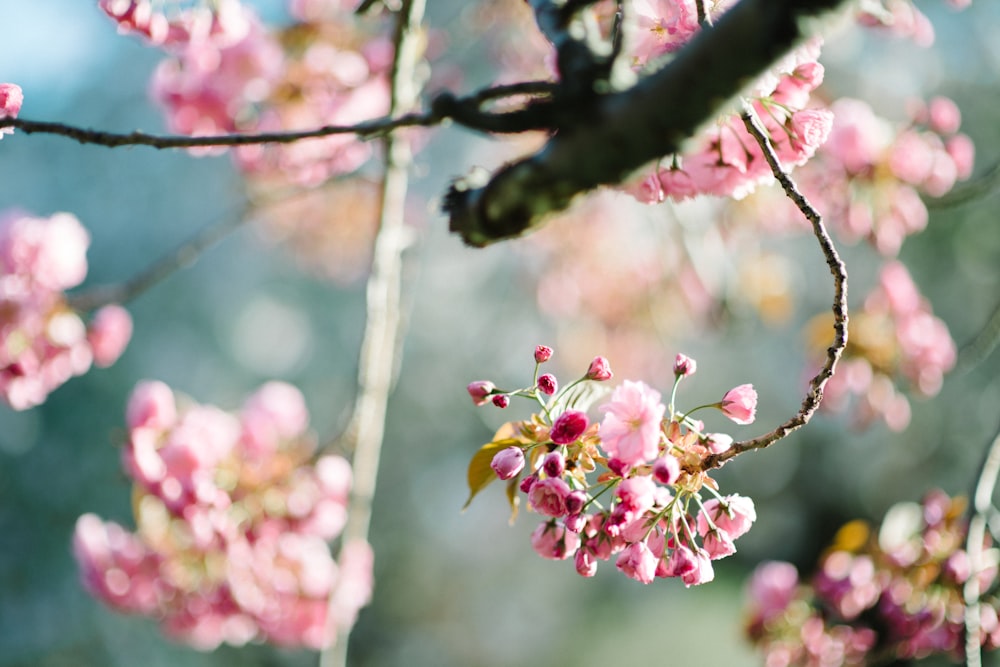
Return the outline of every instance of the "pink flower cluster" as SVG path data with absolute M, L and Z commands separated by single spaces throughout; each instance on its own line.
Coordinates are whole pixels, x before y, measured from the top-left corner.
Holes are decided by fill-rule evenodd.
M 651 171 L 640 170 L 635 180 L 624 188 L 639 200 L 648 203 L 661 202 L 668 198 L 678 201 L 705 194 L 741 198 L 754 190 L 758 184 L 773 181 L 773 174 L 756 141 L 748 132 L 739 114 L 730 114 L 706 129 L 692 141 L 693 149 L 660 160 Z M 817 60 L 821 44 L 815 40 L 791 52 L 753 85 L 753 106 L 782 164 L 787 168 L 806 163 L 828 136 L 834 118 L 829 110 L 809 107 L 811 92 L 822 83 L 824 70 Z M 639 45 L 647 50 L 657 44 L 665 52 L 678 48 L 698 29 L 692 2 L 674 2 L 660 0 L 639 5 L 655 13 L 647 14 L 640 9 L 640 25 L 648 24 L 642 34 L 647 37 Z M 716 3 L 716 9 L 732 3 Z
M 166 49 L 171 56 L 159 64 L 151 83 L 153 97 L 166 109 L 172 131 L 197 136 L 231 133 L 311 129 L 327 125 L 348 125 L 386 114 L 389 103 L 387 75 L 392 48 L 384 38 L 360 34 L 348 3 L 297 3 L 294 10 L 317 21 L 294 25 L 277 35 L 264 26 L 253 11 L 237 0 L 222 0 L 211 5 L 180 9 L 170 16 L 153 8 L 149 0 L 101 0 L 100 6 L 118 25 L 120 31 L 140 34 L 152 44 Z M 336 175 L 353 172 L 371 156 L 371 146 L 350 135 L 335 135 L 280 145 L 240 147 L 236 152 L 237 163 L 246 171 L 271 179 L 314 185 Z M 201 153 L 215 153 L 220 149 L 191 149 Z
M 319 649 L 335 642 L 337 628 L 349 627 L 371 595 L 373 559 L 368 543 L 345 543 L 339 565 L 331 556 L 327 542 L 339 536 L 346 522 L 352 468 L 339 456 L 323 456 L 314 461 L 315 443 L 307 430 L 309 417 L 302 394 L 290 385 L 271 381 L 249 397 L 238 415 L 179 397 L 162 382 L 140 382 L 127 406 L 128 441 L 123 454 L 125 470 L 134 481 L 135 534 L 89 513 L 78 519 L 73 547 L 85 587 L 93 595 L 118 611 L 157 617 L 167 635 L 207 651 L 223 642 L 238 645 L 254 640 Z
M 937 394 L 943 382 L 943 376 L 955 365 L 957 351 L 946 324 L 934 315 L 927 300 L 921 296 L 906 268 L 896 260 L 885 264 L 880 273 L 878 286 L 866 299 L 861 309 L 852 313 L 849 329 L 850 343 L 845 353 L 840 370 L 827 383 L 823 406 L 838 411 L 845 411 L 852 396 L 860 397 L 860 405 L 854 410 L 857 423 L 863 426 L 875 419 L 883 419 L 892 430 L 901 431 L 908 425 L 910 418 L 909 400 L 894 387 L 901 381 L 920 396 L 929 397 Z M 815 349 L 819 352 L 819 339 L 817 335 Z
M 17 116 L 23 103 L 23 93 L 21 89 L 18 85 L 10 83 L 0 83 L 0 119 L 9 117 L 13 118 Z M 0 140 L 4 135 L 13 133 L 13 128 L 5 127 L 0 130 Z
M 103 367 L 114 364 L 126 346 L 132 334 L 132 320 L 125 309 L 117 305 L 107 305 L 97 311 L 88 326 L 67 302 L 65 290 L 80 285 L 87 273 L 86 251 L 90 237 L 77 219 L 69 213 L 58 213 L 48 218 L 37 218 L 19 211 L 9 211 L 0 216 L 0 336 L 0 396 L 14 409 L 22 410 L 41 404 L 52 391 L 74 376 L 87 372 L 93 364 Z
M 695 373 L 696 361 L 679 354 L 674 363 L 674 384 L 668 409 L 659 392 L 642 382 L 624 380 L 600 409 L 604 419 L 592 423 L 581 400 L 580 383 L 611 379 L 611 367 L 603 357 L 594 358 L 587 373 L 558 392 L 549 388 L 559 385 L 552 374 L 538 375 L 539 366 L 551 357 L 551 349 L 541 345 L 537 350 L 534 385 L 512 391 L 499 390 L 491 381 L 470 383 L 468 391 L 475 404 L 484 405 L 490 397 L 505 397 L 502 407 L 509 405 L 509 397 L 525 397 L 538 402 L 543 410 L 526 421 L 508 423 L 473 459 L 469 471 L 471 498 L 494 479 L 506 480 L 513 509 L 518 489 L 526 495 L 530 509 L 546 517 L 531 537 L 533 549 L 544 558 L 562 560 L 573 558 L 577 572 L 586 577 L 594 576 L 600 561 L 616 556 L 616 569 L 646 585 L 658 577 L 678 577 L 689 587 L 714 579 L 713 561 L 735 553 L 734 540 L 748 531 L 756 517 L 753 500 L 737 495 L 722 496 L 702 465 L 706 456 L 728 450 L 733 439 L 720 433 L 706 433 L 703 423 L 672 407 L 679 382 Z M 752 423 L 758 397 L 749 384 L 729 390 L 720 402 L 703 407 L 717 408 L 736 423 Z
M 969 137 L 960 133 L 961 113 L 953 101 L 938 96 L 927 103 L 915 102 L 910 105 L 910 122 L 899 127 L 876 115 L 866 102 L 848 98 L 839 99 L 830 106 L 835 118 L 828 140 L 809 163 L 796 173 L 799 185 L 840 236 L 850 242 L 866 239 L 887 257 L 896 255 L 906 237 L 923 230 L 928 222 L 928 210 L 920 196 L 940 197 L 948 193 L 958 181 L 967 179 L 972 173 L 975 150 Z M 769 202 L 759 206 L 787 227 L 802 227 L 802 215 L 788 201 L 775 202 L 781 193 L 760 193 Z
M 967 527 L 964 518 L 965 502 L 935 490 L 925 497 L 922 506 L 908 505 L 889 510 L 882 530 L 874 534 L 863 521 L 851 522 L 838 533 L 838 542 L 827 550 L 811 583 L 801 583 L 795 566 L 785 562 L 767 562 L 758 567 L 749 582 L 749 638 L 765 654 L 767 665 L 866 665 L 877 655 L 905 661 L 943 654 L 955 660 L 962 655 L 964 624 L 963 584 L 971 575 L 965 545 Z M 981 645 L 990 650 L 1000 647 L 1000 628 L 996 599 L 986 598 L 981 605 Z M 982 590 L 989 590 L 996 581 L 997 565 L 994 557 L 979 575 Z

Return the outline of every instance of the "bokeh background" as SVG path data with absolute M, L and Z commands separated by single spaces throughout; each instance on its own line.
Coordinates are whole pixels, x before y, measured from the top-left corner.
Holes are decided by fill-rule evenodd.
M 468 381 L 487 377 L 506 387 L 530 381 L 532 349 L 539 343 L 553 344 L 558 323 L 539 311 L 525 262 L 527 239 L 484 250 L 467 249 L 448 233 L 437 202 L 449 179 L 476 164 L 494 166 L 514 150 L 493 140 L 449 128 L 433 131 L 417 159 L 412 206 L 421 234 L 409 256 L 406 281 L 408 330 L 398 385 L 392 396 L 371 536 L 376 555 L 376 593 L 352 635 L 350 665 L 454 666 L 652 664 L 754 665 L 760 662 L 741 638 L 742 584 L 758 561 L 780 557 L 808 567 L 839 524 L 856 516 L 876 519 L 894 502 L 917 499 L 933 486 L 961 494 L 973 483 L 982 452 L 1000 422 L 1000 353 L 947 378 L 937 399 L 916 403 L 910 428 L 896 435 L 879 425 L 858 434 L 843 417 L 822 415 L 808 428 L 767 451 L 742 457 L 717 475 L 725 489 L 755 498 L 759 519 L 734 556 L 717 564 L 717 582 L 694 590 L 666 580 L 644 587 L 604 565 L 595 580 L 581 581 L 570 564 L 540 560 L 530 549 L 531 515 L 509 528 L 501 490 L 490 488 L 464 513 L 466 462 L 506 416 L 491 408 L 473 409 L 463 388 Z M 136 323 L 135 338 L 117 365 L 70 381 L 39 408 L 21 413 L 0 408 L 0 666 L 113 665 L 313 665 L 314 654 L 259 646 L 199 653 L 162 638 L 152 621 L 115 615 L 87 596 L 79 585 L 69 544 L 75 520 L 85 511 L 130 524 L 130 485 L 119 465 L 125 399 L 138 379 L 157 378 L 201 401 L 235 409 L 256 386 L 271 378 L 286 379 L 304 390 L 320 438 L 335 437 L 350 411 L 364 312 L 363 282 L 333 284 L 305 268 L 252 221 L 129 305 Z M 92 233 L 87 286 L 124 281 L 205 226 L 239 214 L 245 197 L 242 179 L 226 156 L 200 158 L 142 148 L 108 150 L 54 137 L 15 135 L 0 143 L 0 210 L 15 206 L 42 215 L 71 210 Z M 92 1 L 6 2 L 0 52 L 0 80 L 20 83 L 26 99 L 21 116 L 109 129 L 163 131 L 163 117 L 147 98 L 147 81 L 161 54 L 115 32 Z M 936 1 L 920 3 L 938 30 L 933 49 L 856 32 L 841 34 L 823 50 L 829 91 L 864 98 L 887 117 L 901 118 L 907 96 L 953 96 L 964 112 L 963 130 L 977 143 L 977 175 L 1000 160 L 1000 41 L 1000 3 L 983 1 L 958 14 Z M 712 401 L 734 384 L 753 382 L 761 394 L 758 423 L 733 434 L 748 437 L 788 417 L 800 402 L 806 350 L 797 327 L 829 303 L 828 275 L 811 239 L 773 242 L 798 268 L 797 314 L 786 328 L 774 329 L 738 308 L 723 329 L 664 335 L 663 347 L 695 356 L 700 365 L 684 396 L 691 405 Z M 934 209 L 927 231 L 908 240 L 900 255 L 960 346 L 978 334 L 1000 301 L 1000 234 L 993 191 L 960 206 Z M 479 49 L 469 2 L 431 2 L 428 21 L 446 34 L 456 85 L 471 91 L 495 75 Z M 859 245 L 845 249 L 855 296 L 865 293 L 874 282 L 875 254 Z M 557 347 L 553 365 L 563 379 L 582 373 Z M 267 20 L 285 21 L 279 0 L 253 2 Z M 670 377 L 635 376 L 668 390 Z

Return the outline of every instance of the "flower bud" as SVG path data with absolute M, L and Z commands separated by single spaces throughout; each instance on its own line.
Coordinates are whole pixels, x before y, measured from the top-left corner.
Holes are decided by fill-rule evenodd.
M 754 422 L 757 403 L 757 394 L 751 384 L 744 384 L 729 390 L 724 396 L 719 406 L 724 414 L 737 424 L 745 425 Z
M 488 381 L 477 381 L 470 383 L 467 387 L 467 391 L 476 406 L 480 406 L 484 404 L 489 396 L 496 388 L 492 382 Z
M 560 415 L 551 428 L 550 437 L 554 443 L 562 445 L 571 443 L 578 439 L 586 429 L 589 423 L 586 414 L 582 412 L 573 410 L 569 410 Z
M 558 385 L 557 380 L 553 374 L 544 374 L 538 377 L 537 386 L 540 391 L 547 395 L 552 395 L 556 392 Z
M 547 454 L 544 459 L 542 466 L 547 476 L 552 477 L 561 477 L 565 469 L 565 460 L 563 455 L 559 451 L 554 451 Z
M 578 490 L 574 490 L 566 496 L 565 500 L 567 511 L 570 515 L 579 516 L 581 511 L 586 504 L 587 500 L 587 495 L 584 491 Z M 567 518 L 567 526 L 569 525 L 569 521 Z M 579 532 L 579 530 L 574 530 L 574 532 Z M 582 518 L 585 522 L 585 517 Z
M 578 513 L 567 515 L 564 521 L 565 526 L 568 531 L 578 534 L 583 529 L 587 522 L 588 516 Z M 567 496 L 567 500 L 569 500 L 569 496 Z
M 518 474 L 523 468 L 525 464 L 525 457 L 520 447 L 512 446 L 499 451 L 492 459 L 490 466 L 501 480 L 506 480 L 511 478 Z
M 657 459 L 653 462 L 652 471 L 654 478 L 659 482 L 663 484 L 670 485 L 674 484 L 680 476 L 680 466 L 678 461 L 673 455 L 666 455 Z
M 611 379 L 613 376 L 608 360 L 602 356 L 598 356 L 593 359 L 586 374 L 586 379 L 598 381 L 605 381 Z
M 535 350 L 534 355 L 536 363 L 543 363 L 549 360 L 553 353 L 552 348 L 544 345 L 538 345 Z
M 674 362 L 673 369 L 675 376 L 682 377 L 686 377 L 692 375 L 696 372 L 697 365 L 695 360 L 683 354 L 677 354 Z
M 510 403 L 509 396 L 505 394 L 497 394 L 492 396 L 492 403 L 497 407 L 502 409 L 508 407 L 509 403 Z
M 519 485 L 519 489 L 526 494 L 530 493 L 532 486 L 538 481 L 538 477 L 535 475 L 530 475 L 521 480 Z

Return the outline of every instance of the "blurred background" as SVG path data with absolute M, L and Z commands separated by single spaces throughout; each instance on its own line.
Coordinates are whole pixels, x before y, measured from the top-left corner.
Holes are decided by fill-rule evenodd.
M 895 434 L 878 422 L 862 434 L 842 415 L 820 415 L 809 427 L 766 451 L 745 456 L 717 473 L 723 489 L 754 498 L 759 519 L 734 556 L 717 564 L 717 582 L 690 590 L 670 579 L 643 586 L 602 565 L 595 580 L 581 581 L 569 562 L 543 561 L 527 541 L 537 521 L 525 512 L 512 528 L 500 487 L 488 489 L 463 513 L 467 461 L 504 420 L 528 416 L 517 402 L 504 413 L 491 407 L 473 409 L 464 388 L 471 379 L 491 379 L 506 388 L 530 383 L 534 345 L 554 345 L 553 369 L 564 382 L 582 374 L 590 357 L 607 353 L 620 378 L 641 379 L 668 392 L 671 377 L 630 361 L 620 368 L 598 337 L 567 336 L 590 325 L 538 308 L 538 255 L 527 239 L 483 250 L 464 248 L 436 211 L 448 181 L 477 163 L 492 168 L 524 147 L 445 127 L 426 134 L 427 147 L 418 154 L 411 205 L 421 241 L 408 254 L 406 281 L 408 330 L 398 385 L 391 400 L 371 537 L 376 555 L 376 591 L 352 634 L 350 665 L 453 666 L 651 664 L 755 665 L 759 660 L 741 638 L 743 579 L 758 561 L 779 558 L 809 568 L 838 525 L 857 516 L 877 520 L 893 502 L 918 499 L 931 487 L 964 494 L 1000 421 L 1000 353 L 947 376 L 937 398 L 914 402 L 911 426 Z M 332 439 L 344 425 L 351 407 L 364 314 L 364 279 L 331 281 L 274 240 L 276 233 L 251 222 L 127 306 L 135 319 L 135 337 L 117 365 L 71 380 L 37 409 L 19 413 L 0 407 L 0 666 L 113 665 L 313 665 L 315 654 L 258 646 L 199 653 L 162 638 L 152 620 L 115 615 L 88 596 L 79 585 L 70 545 L 74 521 L 85 511 L 131 526 L 130 483 L 119 466 L 125 400 L 138 379 L 159 379 L 199 400 L 232 409 L 268 378 L 284 379 L 304 390 L 320 440 Z M 227 156 L 195 158 L 183 152 L 80 146 L 67 139 L 17 134 L 0 143 L 0 210 L 15 206 L 42 216 L 69 210 L 92 232 L 86 287 L 124 281 L 207 225 L 241 214 L 244 181 Z M 90 1 L 7 2 L 0 51 L 0 81 L 18 82 L 26 95 L 21 117 L 114 130 L 163 131 L 165 121 L 147 97 L 148 78 L 162 54 L 123 36 Z M 918 4 L 933 20 L 938 40 L 931 49 L 858 31 L 840 34 L 824 48 L 828 94 L 861 97 L 886 117 L 901 119 L 906 98 L 950 95 L 963 110 L 963 129 L 977 144 L 976 178 L 1000 160 L 1000 41 L 1000 4 L 983 1 L 958 14 L 937 1 Z M 713 326 L 665 326 L 658 342 L 666 359 L 681 351 L 699 360 L 699 372 L 683 387 L 686 406 L 715 401 L 731 386 L 751 381 L 761 394 L 757 424 L 729 429 L 737 437 L 753 436 L 788 418 L 801 402 L 808 357 L 800 327 L 830 304 L 829 277 L 811 237 L 767 240 L 768 248 L 794 266 L 794 314 L 779 328 L 735 302 Z M 979 333 L 1000 301 L 1000 239 L 994 190 L 961 205 L 932 209 L 928 229 L 906 241 L 900 256 L 960 347 Z M 454 68 L 448 84 L 470 92 L 496 76 L 479 45 L 483 16 L 464 2 L 432 2 L 428 18 Z M 874 286 L 877 256 L 867 245 L 843 248 L 858 298 Z M 623 197 L 615 204 L 655 224 L 672 225 L 670 205 L 645 209 Z M 253 2 L 267 21 L 286 21 L 280 0 Z

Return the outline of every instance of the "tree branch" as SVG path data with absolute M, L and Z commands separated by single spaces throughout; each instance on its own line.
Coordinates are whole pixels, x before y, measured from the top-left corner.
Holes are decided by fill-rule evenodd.
M 984 570 L 983 551 L 989 514 L 993 511 L 992 499 L 1000 469 L 1000 433 L 998 433 L 985 453 L 970 505 L 971 517 L 967 534 L 966 549 L 969 561 L 969 574 L 966 580 L 963 593 L 965 606 L 965 650 L 967 667 L 978 667 L 982 664 L 980 634 L 980 599 L 983 592 L 980 587 L 979 574 Z
M 348 509 L 348 520 L 342 538 L 342 552 L 353 542 L 367 542 L 381 450 L 383 444 L 387 404 L 393 381 L 401 322 L 400 306 L 402 254 L 407 244 L 407 231 L 404 226 L 405 204 L 411 155 L 409 142 L 405 136 L 389 134 L 384 140 L 386 162 L 378 233 L 375 240 L 372 265 L 366 288 L 366 323 L 359 357 L 358 396 L 343 441 L 353 449 L 354 482 Z M 407 112 L 416 105 L 418 93 L 415 72 L 422 56 L 418 34 L 425 10 L 425 0 L 404 0 L 399 12 L 395 40 L 395 52 L 391 78 L 391 111 L 393 115 Z M 320 655 L 320 667 L 346 666 L 350 626 L 337 628 L 338 641 Z M 337 624 L 336 607 L 338 584 L 330 594 L 328 622 Z
M 742 116 L 746 128 L 756 140 L 773 172 L 786 194 L 809 221 L 818 240 L 831 273 L 834 279 L 834 299 L 832 309 L 834 317 L 834 342 L 828 349 L 826 363 L 811 381 L 808 392 L 796 414 L 771 432 L 754 439 L 734 443 L 731 448 L 720 454 L 709 456 L 703 463 L 703 470 L 719 467 L 728 460 L 746 451 L 765 448 L 807 424 L 822 402 L 824 385 L 833 375 L 837 363 L 847 344 L 848 335 L 847 280 L 846 268 L 838 254 L 818 212 L 798 189 L 794 182 L 783 169 L 764 129 L 748 104 L 745 104 Z
M 113 148 L 125 146 L 148 146 L 159 150 L 177 148 L 238 146 L 271 143 L 291 143 L 307 139 L 342 134 L 354 134 L 363 139 L 376 138 L 403 127 L 430 127 L 451 119 L 473 129 L 491 132 L 521 132 L 515 115 L 521 110 L 504 113 L 491 113 L 479 111 L 482 104 L 506 97 L 530 95 L 550 95 L 556 86 L 552 82 L 533 81 L 487 88 L 463 97 L 455 97 L 446 92 L 441 95 L 449 100 L 448 104 L 433 104 L 430 112 L 412 112 L 372 119 L 353 125 L 329 125 L 306 130 L 200 136 L 150 134 L 139 131 L 120 133 L 89 129 L 57 122 L 34 121 L 22 118 L 0 118 L 0 129 L 11 126 L 28 134 L 51 134 L 70 138 L 82 144 L 92 144 Z M 476 125 L 476 119 L 482 119 L 482 125 Z M 503 121 L 508 116 L 512 116 L 512 120 Z
M 459 178 L 445 199 L 445 210 L 450 216 L 450 230 L 459 233 L 467 244 L 481 246 L 523 234 L 540 224 L 546 215 L 566 208 L 576 195 L 601 185 L 619 183 L 642 164 L 680 150 L 681 143 L 728 103 L 739 91 L 799 41 L 807 32 L 804 20 L 837 7 L 843 0 L 743 0 L 721 18 L 712 30 L 701 31 L 667 66 L 625 91 L 595 96 L 589 105 L 578 107 L 539 153 L 502 168 L 485 184 Z

